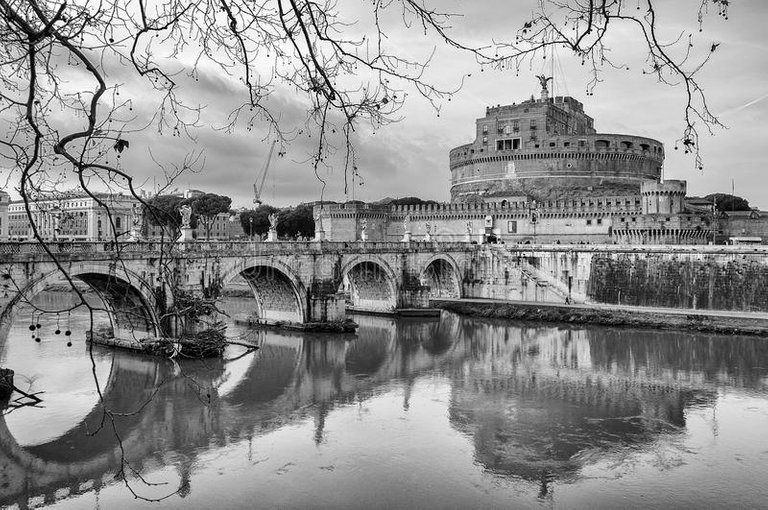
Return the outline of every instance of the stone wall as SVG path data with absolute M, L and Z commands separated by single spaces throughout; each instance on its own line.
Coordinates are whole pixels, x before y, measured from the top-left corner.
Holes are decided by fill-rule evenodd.
M 574 302 L 597 303 L 639 306 L 742 311 L 768 311 L 768 249 L 757 247 L 702 246 L 698 247 L 664 246 L 630 248 L 608 245 L 604 246 L 520 247 L 487 247 L 473 266 L 477 274 L 465 281 L 465 297 L 492 297 L 530 301 L 563 302 L 566 295 Z M 535 293 L 529 291 L 534 284 Z
M 587 292 L 590 299 L 597 302 L 644 306 L 660 306 L 677 308 L 752 311 L 768 311 L 768 264 L 765 257 L 716 255 L 702 256 L 663 254 L 602 254 L 592 257 L 590 277 Z

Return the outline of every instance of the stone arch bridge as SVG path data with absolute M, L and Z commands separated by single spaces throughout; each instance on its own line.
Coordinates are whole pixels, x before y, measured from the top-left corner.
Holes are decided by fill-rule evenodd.
M 342 321 L 347 308 L 370 312 L 392 313 L 399 309 L 427 307 L 430 297 L 462 297 L 463 282 L 471 270 L 477 246 L 464 243 L 381 243 L 289 242 L 263 243 L 223 242 L 170 244 L 156 242 L 102 243 L 53 243 L 48 246 L 52 253 L 47 253 L 39 243 L 0 243 L 0 324 L 9 324 L 18 305 L 50 285 L 63 283 L 63 273 L 90 286 L 101 297 L 117 335 L 141 332 L 141 337 L 178 333 L 178 321 L 168 322 L 169 310 L 183 306 L 183 296 L 196 295 L 216 296 L 232 285 L 248 286 L 256 299 L 253 314 L 265 320 L 299 323 Z M 172 284 L 176 292 L 168 292 Z

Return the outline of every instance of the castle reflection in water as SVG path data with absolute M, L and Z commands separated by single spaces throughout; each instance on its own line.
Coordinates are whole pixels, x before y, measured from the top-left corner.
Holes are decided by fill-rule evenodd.
M 395 383 L 404 386 L 403 408 L 411 406 L 408 389 L 421 377 L 440 377 L 450 384 L 449 425 L 471 439 L 477 463 L 490 472 L 541 481 L 543 494 L 549 481 L 578 477 L 585 451 L 592 457 L 617 447 L 644 445 L 662 436 L 679 434 L 686 429 L 686 409 L 712 406 L 722 386 L 734 391 L 766 391 L 768 380 L 759 366 L 768 366 L 768 345 L 749 338 L 726 338 L 686 333 L 608 329 L 585 329 L 526 323 L 503 323 L 444 314 L 440 320 L 395 319 L 359 316 L 360 330 L 356 339 L 258 331 L 259 350 L 234 359 L 201 362 L 161 360 L 114 351 L 107 381 L 102 384 L 106 407 L 115 411 L 115 430 L 98 405 L 77 425 L 47 443 L 30 446 L 18 445 L 4 418 L 0 425 L 0 503 L 27 506 L 34 497 L 48 503 L 111 484 L 124 459 L 137 471 L 172 465 L 181 475 L 180 496 L 188 495 L 197 457 L 203 452 L 274 431 L 300 420 L 312 420 L 315 443 L 322 443 L 326 416 L 335 408 L 357 403 L 376 396 Z M 115 432 L 121 437 L 125 455 L 123 460 Z

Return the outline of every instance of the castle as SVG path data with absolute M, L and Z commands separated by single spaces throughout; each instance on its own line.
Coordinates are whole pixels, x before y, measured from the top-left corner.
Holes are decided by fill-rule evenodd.
M 697 244 L 708 244 L 724 233 L 711 206 L 686 201 L 686 181 L 661 179 L 665 147 L 658 140 L 632 135 L 598 133 L 594 127 L 594 120 L 584 112 L 582 103 L 569 96 L 549 97 L 547 85 L 549 78 L 540 75 L 541 97 L 516 104 L 486 108 L 485 116 L 475 121 L 475 141 L 449 150 L 451 202 L 438 204 L 402 205 L 352 203 L 315 205 L 315 220 L 319 238 L 335 241 L 432 241 L 533 243 Z

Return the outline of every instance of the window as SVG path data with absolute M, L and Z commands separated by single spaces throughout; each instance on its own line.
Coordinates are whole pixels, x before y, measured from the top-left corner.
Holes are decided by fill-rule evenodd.
M 519 120 L 516 119 L 512 121 L 512 128 L 514 132 L 519 132 L 520 128 L 519 124 Z
M 563 146 L 566 147 L 570 147 L 570 142 L 567 141 L 563 143 Z
M 586 147 L 586 140 L 579 140 L 578 142 L 578 146 L 584 148 L 582 147 Z
M 502 140 L 497 140 L 496 143 L 496 150 L 500 150 L 499 151 L 503 150 L 504 146 L 504 141 Z
M 516 150 L 520 150 L 521 140 L 520 138 L 516 138 L 512 140 L 513 142 L 513 149 Z
M 556 147 L 556 142 L 549 142 L 549 147 Z
M 488 132 L 488 126 L 486 125 L 485 124 L 482 128 L 482 130 L 483 134 L 487 134 Z
M 598 218 L 596 221 L 597 225 L 602 225 L 603 221 L 602 222 L 602 218 Z
M 504 127 L 504 134 L 506 135 L 510 135 L 511 133 L 511 126 L 508 125 Z
M 512 220 L 508 221 L 508 233 L 513 233 L 511 234 L 517 233 L 517 223 L 515 220 Z
M 586 225 L 592 225 L 592 221 L 591 219 L 587 219 L 586 221 Z
M 529 126 L 531 130 L 536 130 L 537 128 L 537 123 L 536 119 L 530 119 L 530 123 Z
M 117 216 L 115 220 L 115 223 L 116 229 L 121 229 L 121 217 Z
M 488 138 L 487 136 L 483 136 L 483 137 L 482 141 L 483 145 L 487 145 L 488 143 Z

